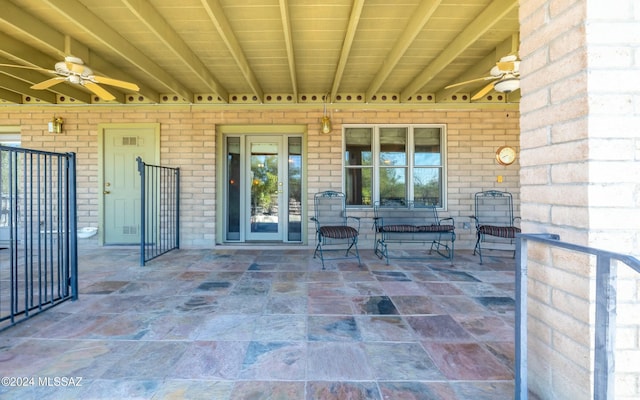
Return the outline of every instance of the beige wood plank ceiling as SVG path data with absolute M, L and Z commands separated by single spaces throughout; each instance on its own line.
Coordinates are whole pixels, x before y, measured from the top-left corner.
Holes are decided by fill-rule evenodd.
M 377 104 L 488 103 L 511 103 L 519 101 L 519 89 L 508 94 L 491 91 L 477 100 L 470 99 L 492 79 L 446 89 L 448 85 L 487 76 L 500 57 L 518 52 L 519 32 L 517 0 L 134 0 L 0 0 L 0 104 L 68 103 L 112 103 L 135 104 L 159 103 L 200 104 L 283 104 L 322 103 L 324 97 L 331 103 Z M 98 84 L 115 97 L 106 101 L 90 90 L 91 84 L 74 84 L 63 79 L 44 90 L 32 89 L 33 85 L 54 77 L 54 65 L 69 55 L 80 58 L 94 75 L 135 83 L 139 92 L 102 82 Z M 9 65 L 29 66 L 18 69 Z

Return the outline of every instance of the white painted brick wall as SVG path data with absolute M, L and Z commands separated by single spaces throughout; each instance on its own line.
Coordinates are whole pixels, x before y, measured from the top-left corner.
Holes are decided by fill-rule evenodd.
M 522 77 L 521 124 L 521 188 L 523 224 L 526 230 L 558 233 L 564 241 L 640 256 L 640 169 L 639 164 L 640 86 L 640 3 L 634 0 L 606 1 L 572 0 L 520 0 Z M 532 255 L 546 273 L 530 273 L 530 297 L 536 304 L 529 317 L 534 321 L 529 330 L 531 341 L 529 385 L 543 399 L 592 398 L 590 391 L 593 349 L 591 332 L 580 328 L 593 326 L 593 260 L 586 263 L 569 255 L 548 260 L 542 251 Z M 619 269 L 616 368 L 616 399 L 640 399 L 640 330 L 637 318 L 640 299 L 638 274 L 623 267 Z M 579 335 L 571 335 L 566 326 L 576 328 Z M 590 267 L 582 272 L 575 266 Z

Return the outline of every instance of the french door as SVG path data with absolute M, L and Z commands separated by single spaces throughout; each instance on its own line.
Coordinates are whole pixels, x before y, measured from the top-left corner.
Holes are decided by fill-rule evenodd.
M 246 210 L 249 211 L 249 216 L 246 220 L 246 239 L 250 241 L 261 240 L 282 241 L 283 228 L 281 224 L 283 218 L 281 206 L 283 202 L 284 186 L 284 177 L 282 165 L 282 138 L 269 136 L 261 137 L 249 136 L 247 140 L 247 164 L 246 169 L 248 173 L 245 183 L 245 188 L 248 202 Z
M 301 212 L 302 154 L 301 137 L 285 135 L 240 135 L 226 137 L 225 143 L 227 156 L 226 173 L 227 179 L 225 217 L 225 241 L 252 242 L 301 242 Z

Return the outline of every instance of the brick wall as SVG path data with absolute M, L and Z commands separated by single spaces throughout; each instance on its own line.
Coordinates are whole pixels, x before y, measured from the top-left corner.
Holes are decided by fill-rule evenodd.
M 590 245 L 640 257 L 640 135 L 638 131 L 640 124 L 640 108 L 637 103 L 640 93 L 640 4 L 634 0 L 621 0 L 613 7 L 605 2 L 589 1 L 587 8 L 587 37 L 589 73 L 589 132 L 592 144 L 590 148 Z M 615 389 L 616 399 L 640 399 L 640 290 L 640 275 L 626 267 L 619 267 L 617 291 L 618 297 L 616 327 L 616 372 Z
M 212 247 L 215 242 L 216 177 L 215 162 L 217 124 L 308 124 L 308 212 L 312 211 L 313 192 L 329 189 L 342 190 L 342 148 L 341 125 L 364 123 L 445 123 L 448 128 L 448 209 L 446 214 L 456 218 L 458 237 L 457 248 L 472 248 L 475 233 L 473 229 L 463 230 L 463 222 L 470 222 L 468 216 L 473 213 L 472 195 L 478 190 L 495 188 L 513 192 L 518 205 L 519 193 L 518 163 L 506 167 L 498 165 L 495 159 L 495 149 L 506 144 L 519 147 L 519 113 L 513 106 L 485 111 L 475 109 L 448 111 L 414 110 L 410 109 L 350 110 L 332 111 L 333 131 L 330 135 L 319 134 L 319 123 L 322 110 L 278 109 L 253 110 L 232 108 L 227 110 L 170 106 L 30 107 L 0 107 L 0 119 L 3 125 L 21 126 L 24 147 L 64 152 L 71 151 L 78 153 L 78 184 L 79 226 L 98 226 L 98 199 L 102 189 L 98 187 L 98 125 L 112 123 L 142 123 L 159 122 L 161 127 L 160 152 L 162 165 L 180 167 L 182 176 L 181 245 L 185 247 Z M 64 133 L 57 135 L 46 133 L 46 127 L 54 112 L 65 119 Z M 370 221 L 363 221 L 363 248 L 373 247 L 366 242 L 373 239 Z M 312 243 L 314 238 L 311 225 L 308 235 Z M 503 183 L 497 183 L 497 175 L 503 176 Z M 370 213 L 362 212 L 361 216 L 370 217 Z
M 517 208 L 519 204 L 519 185 L 518 162 L 507 167 L 499 165 L 495 160 L 495 150 L 502 145 L 510 145 L 518 148 L 519 126 L 519 112 L 512 110 L 480 111 L 476 110 L 462 111 L 394 111 L 387 110 L 368 113 L 361 111 L 333 113 L 334 133 L 330 135 L 316 135 L 310 131 L 309 148 L 309 193 L 327 189 L 342 190 L 342 138 L 340 132 L 340 124 L 375 123 L 447 123 L 447 158 L 448 176 L 447 211 L 440 214 L 455 218 L 457 239 L 456 249 L 472 248 L 475 243 L 475 232 L 469 216 L 473 214 L 473 196 L 475 192 L 492 188 L 513 192 Z M 362 218 L 361 223 L 364 228 L 361 232 L 361 239 L 365 244 L 364 248 L 373 247 L 374 232 L 369 228 L 373 225 L 372 212 L 355 212 L 351 213 Z M 463 223 L 470 223 L 471 229 L 463 229 Z M 312 196 L 309 196 L 309 209 L 312 209 Z M 502 176 L 502 183 L 497 182 L 497 176 Z
M 638 200 L 640 194 L 638 160 L 640 144 L 637 133 L 640 112 L 636 104 L 640 87 L 638 57 L 640 8 L 634 0 L 623 0 L 613 4 L 604 1 L 520 0 L 522 77 L 521 124 L 521 188 L 523 227 L 526 231 L 558 233 L 564 241 L 638 256 L 640 210 Z M 543 399 L 592 398 L 594 303 L 594 260 L 571 253 L 534 248 L 530 255 L 529 284 L 529 387 Z M 618 289 L 618 307 L 616 379 L 616 398 L 639 398 L 639 334 L 637 322 L 639 294 L 637 275 L 621 267 Z

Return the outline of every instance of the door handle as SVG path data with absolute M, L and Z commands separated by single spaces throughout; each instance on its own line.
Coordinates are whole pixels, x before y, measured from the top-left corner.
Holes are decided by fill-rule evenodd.
M 112 192 L 105 190 L 103 193 L 103 194 L 107 195 L 105 194 L 109 194 Z

